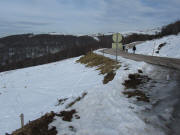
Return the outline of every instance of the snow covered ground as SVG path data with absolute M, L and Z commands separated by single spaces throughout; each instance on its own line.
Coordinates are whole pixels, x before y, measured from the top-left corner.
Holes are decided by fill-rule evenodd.
M 0 93 L 0 109 L 1 107 L 0 116 L 0 135 L 4 134 L 6 132 L 10 132 L 20 127 L 20 120 L 19 115 L 23 112 L 25 116 L 25 120 L 26 124 L 29 120 L 33 120 L 39 117 L 45 113 L 54 110 L 60 111 L 60 106 L 56 106 L 57 102 L 57 99 L 64 98 L 68 98 L 74 96 L 79 96 L 82 92 L 87 91 L 87 88 L 92 88 L 98 85 L 102 85 L 101 80 L 102 82 L 103 76 L 97 75 L 99 74 L 93 70 L 95 69 L 90 69 L 86 68 L 82 65 L 75 62 L 78 58 L 70 59 L 54 63 L 40 66 L 33 67 L 11 71 L 0 73 L 0 82 L 1 86 Z
M 175 35 L 167 36 L 160 39 L 153 40 L 151 41 L 147 41 L 143 43 L 136 46 L 136 53 L 139 54 L 158 56 L 165 57 L 176 58 L 180 58 L 180 34 L 176 35 L 178 36 Z M 158 52 L 158 48 L 160 44 L 163 44 L 164 42 L 165 44 L 159 51 L 159 53 L 156 53 L 157 50 Z M 132 52 L 132 50 L 128 51 L 131 52 Z
M 73 105 L 70 109 L 76 109 L 80 119 L 73 119 L 72 122 L 65 122 L 59 117 L 48 126 L 56 126 L 59 135 L 67 134 L 70 135 L 76 134 L 81 135 L 120 135 L 126 135 L 130 134 L 135 135 L 164 135 L 165 133 L 161 128 L 152 126 L 151 124 L 147 124 L 143 119 L 138 116 L 139 112 L 145 109 L 145 106 L 140 106 L 135 104 L 124 95 L 122 93 L 125 87 L 121 84 L 128 78 L 128 73 L 137 73 L 138 69 L 140 69 L 146 74 L 152 73 L 154 69 L 152 66 L 143 62 L 137 62 L 119 57 L 117 59 L 121 62 L 121 66 L 117 71 L 114 80 L 105 85 L 102 84 L 103 75 L 99 75 L 99 72 L 93 68 L 88 68 L 81 64 L 75 62 L 79 57 L 39 66 L 16 70 L 0 73 L 0 82 L 1 86 L 0 93 L 0 134 L 4 134 L 6 132 L 10 133 L 14 130 L 20 127 L 20 120 L 19 115 L 24 112 L 26 124 L 29 120 L 33 120 L 43 115 L 44 113 L 52 111 L 59 112 L 65 109 L 65 106 L 77 97 L 82 95 L 82 93 L 87 92 L 87 95 L 79 102 Z M 58 102 L 58 99 L 63 99 L 68 98 L 64 105 L 57 106 Z M 76 129 L 76 133 L 68 129 L 70 125 Z M 165 117 L 170 115 L 171 111 L 165 113 Z M 106 55 L 108 57 L 115 58 L 114 56 Z M 128 67 L 130 70 L 123 70 Z M 152 119 L 154 119 L 154 115 L 152 115 Z

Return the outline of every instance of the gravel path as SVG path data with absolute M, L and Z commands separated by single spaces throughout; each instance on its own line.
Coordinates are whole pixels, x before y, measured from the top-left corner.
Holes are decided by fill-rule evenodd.
M 137 54 L 128 53 L 118 50 L 118 56 L 121 56 L 125 58 L 130 59 L 137 61 L 142 61 L 152 64 L 163 66 L 170 68 L 176 69 L 180 70 L 180 59 L 171 58 L 163 57 L 150 56 Z M 110 54 L 112 55 L 116 55 L 116 50 L 114 49 L 104 49 L 104 53 Z

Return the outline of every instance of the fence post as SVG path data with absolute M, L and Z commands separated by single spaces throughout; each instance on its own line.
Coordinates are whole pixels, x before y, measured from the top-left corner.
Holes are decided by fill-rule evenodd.
M 20 115 L 21 124 L 21 128 L 25 127 L 24 126 L 24 114 L 22 112 Z
M 152 56 L 154 55 L 155 47 L 155 41 L 154 44 Z

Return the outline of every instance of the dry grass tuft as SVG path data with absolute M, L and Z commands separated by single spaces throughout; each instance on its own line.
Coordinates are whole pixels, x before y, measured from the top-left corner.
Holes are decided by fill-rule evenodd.
M 82 99 L 87 95 L 87 93 L 83 93 L 81 97 L 78 97 L 73 101 L 66 106 L 66 109 L 71 107 L 76 103 L 80 101 Z
M 113 79 L 116 74 L 117 73 L 115 73 L 112 71 L 108 73 L 107 74 L 104 78 L 103 83 L 106 84 L 111 80 L 113 80 Z
M 82 57 L 76 62 L 84 64 L 88 67 L 97 67 L 96 71 L 97 70 L 100 70 L 100 74 L 106 75 L 105 76 L 103 82 L 105 84 L 109 83 L 108 82 L 113 80 L 115 75 L 115 72 L 119 67 L 120 69 L 120 65 L 117 65 L 120 63 L 115 63 L 117 62 L 109 58 L 105 57 L 101 55 L 96 54 L 91 52 L 87 53 L 86 55 Z

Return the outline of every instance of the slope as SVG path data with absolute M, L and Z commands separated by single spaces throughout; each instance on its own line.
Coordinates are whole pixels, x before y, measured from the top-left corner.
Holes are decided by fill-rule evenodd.
M 166 109 L 171 108 L 174 104 L 164 107 L 160 108 L 159 113 L 153 112 L 151 117 L 140 115 L 142 111 L 152 108 L 153 104 L 157 104 L 160 100 L 159 97 L 150 97 L 150 103 L 140 102 L 136 103 L 136 98 L 129 99 L 123 94 L 125 87 L 122 83 L 128 79 L 128 74 L 138 73 L 138 71 L 142 70 L 143 74 L 148 75 L 151 73 L 156 73 L 153 71 L 157 68 L 143 62 L 138 62 L 118 57 L 119 62 L 122 66 L 116 71 L 116 75 L 114 79 L 105 85 L 102 82 L 104 75 L 99 74 L 96 67 L 88 68 L 81 64 L 76 62 L 79 58 L 79 57 L 54 63 L 40 66 L 0 73 L 1 79 L 0 81 L 2 86 L 0 98 L 0 107 L 3 108 L 0 113 L 1 117 L 0 124 L 0 134 L 4 134 L 6 132 L 10 132 L 20 127 L 19 116 L 20 113 L 24 113 L 25 117 L 25 123 L 38 118 L 45 113 L 50 111 L 61 112 L 49 126 L 50 129 L 53 125 L 57 129 L 58 135 L 65 134 L 71 135 L 76 134 L 82 135 L 87 134 L 99 135 L 120 134 L 125 135 L 129 134 L 140 135 L 154 135 L 152 134 L 164 135 L 166 131 L 164 128 L 165 122 L 160 121 L 159 117 L 163 117 L 169 122 L 172 111 L 167 112 Z M 70 120 L 62 117 L 67 112 L 72 112 L 76 113 Z M 169 88 L 163 95 L 163 91 L 158 91 L 163 98 L 166 97 L 168 92 L 172 92 Z M 168 84 L 171 88 L 173 84 L 165 83 L 159 87 L 160 90 Z M 81 99 L 77 97 L 82 97 L 83 93 L 88 93 Z M 160 74 L 160 76 L 166 76 L 165 72 Z M 106 55 L 106 57 L 114 58 L 114 56 Z M 144 92 L 151 92 L 151 89 Z M 151 101 L 151 98 L 155 98 L 156 99 Z M 60 101 L 64 101 L 62 105 Z M 76 104 L 75 101 L 79 101 Z M 167 114 L 164 114 L 165 110 Z
M 180 41 L 180 34 L 176 35 L 167 36 L 159 39 L 158 39 L 150 41 L 147 41 L 143 43 L 136 46 L 136 52 L 137 54 L 141 54 L 155 56 L 165 57 L 174 58 L 180 58 L 180 49 L 179 45 Z M 132 52 L 132 50 L 129 51 Z

